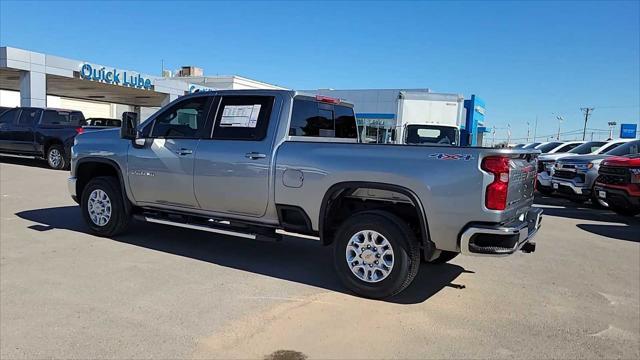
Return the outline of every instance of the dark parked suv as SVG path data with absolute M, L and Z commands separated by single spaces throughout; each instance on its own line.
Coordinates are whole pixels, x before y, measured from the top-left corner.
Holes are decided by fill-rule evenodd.
M 46 108 L 18 107 L 0 113 L 0 152 L 19 155 L 35 156 L 46 159 L 50 167 L 56 169 L 67 169 L 70 163 L 70 150 L 76 135 L 83 132 L 82 126 L 85 121 L 83 113 L 79 111 Z

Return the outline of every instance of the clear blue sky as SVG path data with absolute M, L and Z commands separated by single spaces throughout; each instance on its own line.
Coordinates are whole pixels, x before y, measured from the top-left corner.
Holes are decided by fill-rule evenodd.
M 156 74 L 160 73 L 162 58 L 170 69 L 189 64 L 203 67 L 206 74 L 237 74 L 295 89 L 324 88 L 430 88 L 435 91 L 479 95 L 487 102 L 487 125 L 503 128 L 510 122 L 514 138 L 526 136 L 526 121 L 533 123 L 538 114 L 538 135 L 555 133 L 557 126 L 554 113 L 564 116 L 563 130 L 582 128 L 581 106 L 595 106 L 589 127 L 607 128 L 607 121 L 638 122 L 640 118 L 640 9 L 639 1 L 567 2 L 352 2 L 232 2 L 17 2 L 1 0 L 0 5 L 0 44 Z M 506 138 L 506 130 L 498 130 L 497 138 Z

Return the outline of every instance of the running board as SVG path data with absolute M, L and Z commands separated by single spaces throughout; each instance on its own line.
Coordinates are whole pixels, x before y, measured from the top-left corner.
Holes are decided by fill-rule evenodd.
M 185 228 L 210 232 L 225 235 L 238 237 L 255 240 L 264 240 L 265 236 L 257 234 L 241 232 L 201 225 L 191 224 L 187 223 L 170 221 L 171 220 L 159 219 L 142 215 L 135 216 L 136 219 L 148 222 Z

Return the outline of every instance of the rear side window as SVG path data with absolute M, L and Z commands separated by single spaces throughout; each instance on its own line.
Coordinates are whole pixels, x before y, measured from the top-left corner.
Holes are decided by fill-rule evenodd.
M 337 105 L 305 100 L 294 100 L 291 122 L 289 133 L 290 136 L 324 137 L 339 138 L 357 138 L 357 131 L 355 118 L 353 109 L 347 106 Z
M 20 116 L 18 120 L 18 125 L 29 126 L 34 125 L 37 120 L 40 116 L 42 110 L 38 109 L 35 109 L 23 108 L 21 112 Z
M 47 125 L 57 125 L 78 126 L 83 125 L 84 121 L 84 117 L 81 112 L 71 111 L 49 110 L 45 110 L 44 115 L 42 119 L 42 124 Z
M 223 96 L 220 103 L 215 120 L 215 124 L 212 135 L 212 139 L 229 140 L 240 140 L 259 141 L 265 138 L 274 100 L 273 96 Z

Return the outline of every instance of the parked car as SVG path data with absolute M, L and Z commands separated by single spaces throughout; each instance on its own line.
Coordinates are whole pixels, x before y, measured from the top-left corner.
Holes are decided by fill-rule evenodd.
M 122 125 L 122 120 L 118 119 L 106 118 L 88 118 L 85 122 L 84 129 L 99 129 L 112 128 L 116 127 L 118 128 Z
M 598 176 L 594 190 L 598 198 L 607 203 L 610 209 L 619 214 L 627 216 L 632 216 L 640 214 L 640 155 L 638 153 L 621 157 L 612 157 L 604 160 L 600 167 Z
M 492 256 L 535 251 L 535 244 L 531 240 L 540 225 L 541 210 L 532 207 L 537 151 L 409 145 L 400 146 L 358 143 L 358 134 L 352 105 L 330 97 L 312 97 L 295 91 L 273 90 L 243 90 L 199 93 L 184 96 L 164 107 L 134 130 L 124 121 L 122 128 L 88 132 L 77 137 L 73 152 L 69 190 L 73 199 L 79 202 L 84 219 L 94 234 L 110 237 L 124 231 L 132 218 L 148 222 L 206 231 L 251 239 L 279 239 L 279 229 L 317 237 L 323 245 L 333 244 L 335 268 L 340 279 L 349 289 L 365 297 L 384 298 L 400 292 L 410 284 L 417 273 L 421 261 L 446 262 L 459 253 Z
M 85 119 L 81 111 L 48 108 L 18 107 L 6 111 L 0 115 L 0 153 L 33 156 L 46 159 L 49 166 L 55 169 L 63 169 L 68 168 L 70 161 L 70 150 L 76 135 L 83 132 L 82 125 Z
M 603 153 L 613 149 L 618 146 L 630 140 L 628 139 L 616 139 L 618 140 L 604 141 L 596 141 L 584 142 L 575 147 L 567 152 L 556 151 L 541 155 L 538 159 L 538 163 L 537 188 L 540 193 L 547 195 L 551 195 L 554 191 L 551 183 L 555 162 L 559 159 L 569 156 L 590 154 L 595 155 Z
M 581 155 L 565 157 L 556 161 L 554 168 L 551 182 L 554 190 L 566 195 L 571 199 L 578 202 L 582 202 L 591 199 L 594 205 L 601 204 L 596 195 L 593 189 L 595 181 L 598 176 L 598 171 L 601 161 L 612 156 L 621 156 L 639 153 L 640 140 L 634 140 L 628 141 L 602 154 Z

